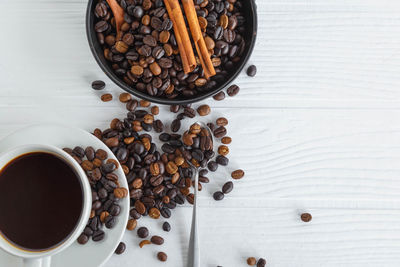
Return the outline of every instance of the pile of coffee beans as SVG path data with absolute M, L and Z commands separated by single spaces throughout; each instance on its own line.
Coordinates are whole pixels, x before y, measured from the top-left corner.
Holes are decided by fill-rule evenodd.
M 63 149 L 77 161 L 85 172 L 91 186 L 92 194 L 92 208 L 89 221 L 83 232 L 78 239 L 78 243 L 82 245 L 88 243 L 90 236 L 93 241 L 97 242 L 104 239 L 105 233 L 102 229 L 104 226 L 109 229 L 113 228 L 117 221 L 117 216 L 120 214 L 121 208 L 118 203 L 123 198 L 128 197 L 128 189 L 119 186 L 118 176 L 114 171 L 119 167 L 119 163 L 113 159 L 108 159 L 108 155 L 106 151 L 102 149 L 98 149 L 96 150 L 91 146 L 84 148 L 77 146 L 73 149 L 67 148 Z M 122 251 L 123 252 L 121 247 L 118 251 Z
M 186 202 L 193 204 L 194 198 L 193 190 L 194 185 L 192 165 L 199 169 L 199 180 L 198 187 L 200 192 L 203 185 L 209 183 L 208 173 L 216 171 L 219 166 L 226 167 L 229 163 L 227 156 L 229 152 L 229 144 L 233 141 L 227 134 L 228 118 L 222 117 L 207 123 L 208 127 L 192 124 L 187 131 L 181 131 L 181 121 L 187 119 L 192 119 L 197 116 L 206 116 L 211 114 L 211 108 L 204 104 L 194 108 L 190 105 L 176 105 L 170 106 L 170 112 L 176 114 L 169 127 L 166 123 L 156 118 L 161 109 L 147 101 L 133 99 L 129 93 L 121 93 L 118 98 L 126 107 L 127 111 L 126 117 L 122 119 L 116 118 L 111 121 L 109 126 L 106 130 L 95 129 L 93 134 L 108 146 L 116 157 L 127 178 L 131 206 L 130 213 L 130 218 L 127 224 L 127 231 L 136 229 L 139 219 L 143 216 L 148 216 L 154 219 L 164 218 L 169 219 L 172 214 L 172 210 Z M 159 236 L 153 236 L 149 239 L 150 231 L 144 225 L 137 229 L 137 236 L 142 239 L 138 246 L 143 247 L 149 245 L 163 245 L 164 239 Z M 214 193 L 214 200 L 222 200 L 224 196 L 233 190 L 233 181 L 228 181 L 223 185 L 221 190 Z M 244 175 L 244 171 L 240 169 L 232 171 L 231 176 L 233 180 L 241 179 Z M 167 232 L 171 230 L 171 225 L 165 221 L 161 228 Z M 158 259 L 165 261 L 168 256 L 163 252 L 159 252 Z M 218 149 L 214 152 L 214 140 L 220 143 Z M 155 137 L 161 145 L 157 147 Z M 100 87 L 101 83 L 97 80 L 96 84 Z
M 195 0 L 195 6 L 206 45 L 208 49 L 217 74 L 209 80 L 205 79 L 202 67 L 198 65 L 192 73 L 184 74 L 176 40 L 173 29 L 173 24 L 169 17 L 162 0 L 120 0 L 119 4 L 124 9 L 124 22 L 119 33 L 116 32 L 115 23 L 112 11 L 105 0 L 99 0 L 94 10 L 95 18 L 94 29 L 97 34 L 98 41 L 102 45 L 104 56 L 110 63 L 113 70 L 124 82 L 136 90 L 162 98 L 174 99 L 178 97 L 191 97 L 209 91 L 225 80 L 228 72 L 234 69 L 240 60 L 245 50 L 245 41 L 242 36 L 245 30 L 246 21 L 242 13 L 242 0 Z M 95 87 L 100 88 L 100 84 Z

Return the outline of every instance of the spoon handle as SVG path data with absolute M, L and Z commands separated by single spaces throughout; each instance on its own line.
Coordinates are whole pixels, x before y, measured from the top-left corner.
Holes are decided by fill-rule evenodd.
M 195 177 L 194 181 L 195 183 L 194 200 L 192 217 L 192 221 L 190 237 L 189 245 L 188 262 L 187 266 L 190 267 L 200 267 L 200 258 L 199 239 L 197 223 L 197 205 L 198 183 L 199 173 L 196 167 L 195 170 Z

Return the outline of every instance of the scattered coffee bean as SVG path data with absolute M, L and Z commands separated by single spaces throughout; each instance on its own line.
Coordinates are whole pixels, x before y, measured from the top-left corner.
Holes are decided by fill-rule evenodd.
M 220 155 L 219 154 L 216 158 L 216 162 L 220 165 L 225 166 L 227 166 L 229 162 L 229 159 L 227 157 Z
M 137 230 L 137 234 L 140 238 L 144 238 L 148 237 L 149 233 L 148 229 L 145 227 L 141 227 Z
M 226 136 L 222 138 L 221 141 L 223 144 L 230 144 L 232 142 L 232 138 L 227 136 Z
M 172 132 L 176 132 L 179 131 L 180 127 L 181 127 L 181 123 L 180 120 L 176 119 L 171 123 L 171 130 Z
M 202 105 L 198 107 L 197 110 L 197 111 L 200 116 L 204 116 L 208 115 L 211 111 L 210 107 L 207 105 Z
M 140 100 L 139 103 L 141 107 L 149 107 L 151 104 L 152 103 L 146 100 Z
M 220 192 L 222 191 L 218 191 L 213 194 L 213 198 L 217 201 L 219 201 L 223 199 L 224 197 L 224 193 Z
M 227 156 L 225 155 L 229 154 L 229 149 L 226 145 L 222 145 L 218 147 L 218 152 L 220 155 Z
M 312 215 L 309 213 L 305 213 L 301 214 L 301 220 L 304 222 L 310 222 L 312 219 Z
M 152 236 L 150 240 L 153 244 L 160 245 L 162 245 L 164 243 L 164 239 L 162 237 L 158 236 Z
M 101 90 L 105 88 L 105 84 L 104 82 L 100 80 L 95 80 L 97 81 L 93 81 L 91 86 L 93 86 L 91 87 L 95 90 Z
M 231 97 L 232 97 L 238 94 L 239 90 L 240 90 L 239 86 L 238 86 L 234 84 L 235 85 L 231 85 L 227 90 L 227 94 Z
M 115 254 L 119 255 L 124 253 L 126 248 L 126 246 L 124 242 L 120 242 L 115 251 Z
M 83 233 L 79 236 L 79 237 L 77 241 L 78 241 L 79 244 L 83 245 L 87 243 L 89 239 L 89 237 Z
M 167 261 L 167 254 L 163 252 L 158 252 L 157 254 L 157 258 L 161 261 L 163 262 Z
M 230 180 L 229 182 L 227 182 L 223 185 L 222 190 L 223 193 L 226 194 L 230 193 L 233 189 L 233 184 Z
M 257 69 L 255 65 L 252 65 L 248 67 L 247 72 L 246 72 L 249 77 L 254 77 L 256 75 Z
M 103 240 L 105 235 L 104 231 L 100 230 L 99 230 L 97 231 L 96 231 L 93 233 L 92 240 L 96 242 Z
M 170 107 L 170 111 L 174 113 L 176 113 L 180 110 L 180 106 L 178 105 L 171 105 Z
M 245 174 L 243 170 L 239 169 L 234 171 L 231 173 L 231 176 L 232 178 L 237 180 L 243 178 Z
M 256 265 L 257 261 L 255 257 L 251 257 L 247 258 L 247 264 L 251 266 L 252 266 Z
M 151 109 L 151 113 L 154 115 L 158 115 L 159 113 L 159 107 L 157 106 L 153 106 Z
M 227 118 L 221 117 L 216 120 L 216 124 L 219 126 L 227 126 L 228 124 L 228 120 L 226 119 Z
M 257 263 L 257 267 L 265 267 L 266 263 L 266 260 L 262 258 L 260 258 Z
M 213 131 L 215 132 L 213 132 L 215 137 L 218 138 L 220 138 L 226 135 L 227 133 L 227 131 L 225 127 L 223 126 L 222 126 L 218 127 L 218 128 Z
M 131 231 L 135 229 L 137 225 L 137 223 L 136 219 L 129 219 L 127 225 L 127 230 Z
M 119 97 L 120 102 L 125 103 L 126 103 L 132 99 L 132 98 L 131 94 L 127 93 L 121 93 Z
M 213 161 L 210 161 L 207 166 L 210 171 L 214 172 L 218 169 L 218 165 L 217 162 Z
M 108 94 L 104 94 L 101 96 L 101 100 L 104 102 L 108 102 L 111 101 L 113 97 L 112 96 L 111 94 L 107 93 Z
M 221 101 L 221 100 L 225 99 L 225 93 L 222 91 L 220 91 L 220 92 L 214 95 L 213 98 L 213 99 L 217 101 Z
M 168 222 L 164 222 L 162 226 L 163 230 L 167 232 L 169 232 L 171 229 L 171 227 L 169 223 Z

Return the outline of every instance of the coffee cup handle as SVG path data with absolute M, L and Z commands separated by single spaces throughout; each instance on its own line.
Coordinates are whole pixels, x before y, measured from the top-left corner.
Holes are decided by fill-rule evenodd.
M 40 258 L 35 258 L 31 259 L 25 258 L 23 261 L 23 267 L 50 267 L 51 257 L 49 256 L 50 257 Z

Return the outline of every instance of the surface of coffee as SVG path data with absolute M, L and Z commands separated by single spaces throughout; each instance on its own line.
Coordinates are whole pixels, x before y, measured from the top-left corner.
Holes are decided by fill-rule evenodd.
M 71 166 L 63 160 L 54 155 L 44 152 L 34 152 L 21 155 L 10 162 L 0 171 L 0 234 L 18 247 L 29 250 L 44 250 L 49 249 L 61 243 L 74 231 L 82 212 L 83 204 L 83 190 L 77 174 Z

